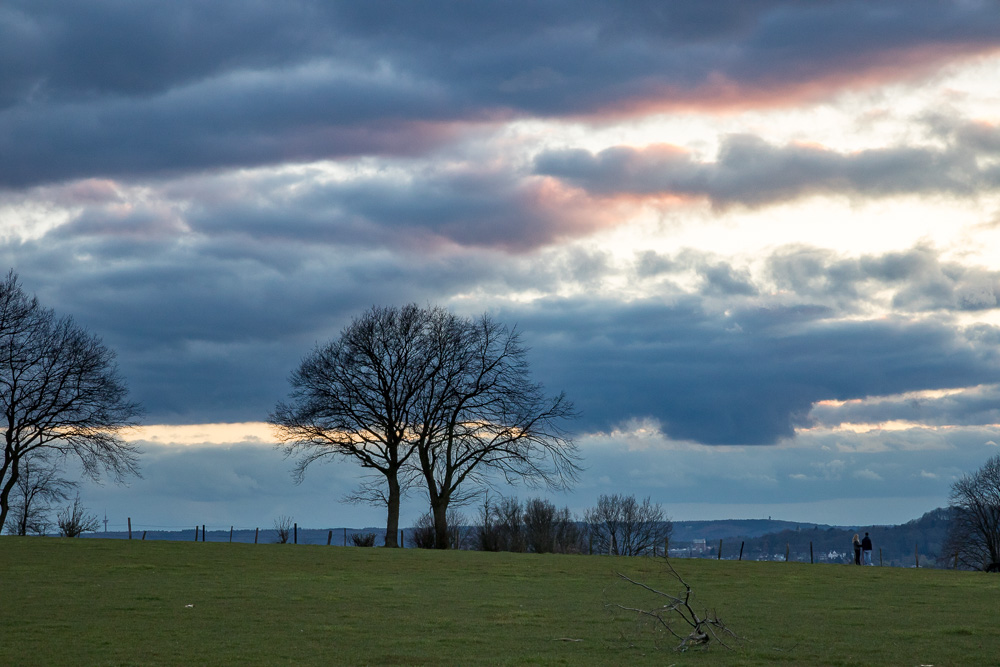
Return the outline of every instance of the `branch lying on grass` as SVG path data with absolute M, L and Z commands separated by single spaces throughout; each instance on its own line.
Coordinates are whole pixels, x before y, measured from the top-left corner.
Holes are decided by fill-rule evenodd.
M 653 588 L 647 584 L 633 580 L 620 572 L 616 572 L 617 576 L 626 582 L 666 599 L 668 603 L 648 609 L 618 604 L 612 605 L 617 609 L 635 613 L 654 622 L 658 628 L 665 631 L 680 641 L 674 650 L 685 651 L 692 646 L 699 646 L 707 647 L 712 638 L 720 645 L 730 650 L 734 649 L 726 640 L 738 644 L 741 640 L 714 612 L 710 616 L 707 610 L 701 617 L 691 605 L 692 590 L 689 584 L 678 574 L 669 561 L 665 561 L 670 573 L 685 589 L 679 597 Z M 690 627 L 690 632 L 685 636 L 673 627 L 677 622 Z

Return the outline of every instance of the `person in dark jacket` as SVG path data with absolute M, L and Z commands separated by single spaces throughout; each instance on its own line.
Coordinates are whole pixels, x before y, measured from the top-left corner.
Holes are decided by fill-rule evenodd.
M 852 543 L 854 551 L 854 565 L 861 565 L 861 552 L 862 548 L 860 539 L 857 533 L 853 535 Z
M 868 533 L 866 532 L 861 544 L 863 560 L 864 565 L 873 565 L 872 560 L 872 551 L 873 545 Z

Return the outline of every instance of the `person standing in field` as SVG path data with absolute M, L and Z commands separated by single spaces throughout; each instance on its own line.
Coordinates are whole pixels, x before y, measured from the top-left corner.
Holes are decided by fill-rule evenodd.
M 864 565 L 873 565 L 872 560 L 872 542 L 867 531 L 861 543 L 861 545 Z
M 861 542 L 857 533 L 855 533 L 852 540 L 852 543 L 854 551 L 854 565 L 861 565 L 861 553 L 862 547 Z

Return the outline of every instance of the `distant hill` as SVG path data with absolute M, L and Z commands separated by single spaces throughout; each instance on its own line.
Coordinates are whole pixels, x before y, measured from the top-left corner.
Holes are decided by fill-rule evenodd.
M 673 521 L 673 529 L 672 540 L 689 541 L 696 539 L 714 540 L 739 537 L 746 538 L 757 537 L 786 530 L 796 530 L 805 527 L 811 529 L 818 524 L 805 524 L 796 522 L 765 519 L 749 519 L 745 520 L 678 521 Z
M 675 522 L 671 545 L 671 555 L 718 558 L 719 539 L 722 543 L 722 558 L 738 558 L 741 545 L 744 559 L 761 560 L 784 560 L 787 552 L 788 559 L 809 562 L 811 552 L 814 562 L 853 562 L 852 535 L 869 532 L 874 544 L 873 561 L 886 565 L 931 567 L 948 565 L 947 555 L 941 552 L 947 536 L 950 514 L 947 508 L 939 508 L 905 524 L 894 526 L 833 526 L 792 522 L 754 521 Z M 693 541 L 705 539 L 704 550 Z
M 939 508 L 907 523 L 895 526 L 842 526 L 763 519 L 699 521 L 674 521 L 670 542 L 671 556 L 717 558 L 720 539 L 723 559 L 737 559 L 742 545 L 744 560 L 784 560 L 787 551 L 788 559 L 809 562 L 811 547 L 813 560 L 817 562 L 849 562 L 854 558 L 850 540 L 854 533 L 870 532 L 875 548 L 875 562 L 896 566 L 914 566 L 919 558 L 920 567 L 934 567 L 940 558 L 942 566 L 947 566 L 947 555 L 941 553 L 949 525 L 949 509 Z M 297 544 L 327 545 L 328 541 L 335 546 L 350 545 L 352 536 L 357 533 L 376 533 L 376 546 L 383 543 L 384 529 L 374 527 L 317 529 L 299 527 Z M 258 531 L 250 530 L 208 530 L 207 541 L 250 543 L 275 543 L 278 536 L 273 528 Z M 145 531 L 145 540 L 194 540 L 195 532 L 193 528 L 183 531 Z M 92 538 L 128 539 L 126 532 L 96 532 L 83 535 Z M 406 547 L 412 547 L 412 527 L 404 528 Z M 132 539 L 143 539 L 144 531 L 133 531 Z M 471 533 L 475 527 L 464 527 Z

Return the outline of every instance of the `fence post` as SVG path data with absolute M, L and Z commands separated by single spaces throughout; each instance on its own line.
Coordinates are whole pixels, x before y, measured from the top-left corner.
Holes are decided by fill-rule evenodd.
M 717 560 L 721 560 L 722 548 L 722 543 L 723 541 L 720 537 L 719 544 L 717 555 Z
M 332 529 L 330 529 L 328 535 L 327 547 L 328 546 L 330 546 L 332 541 L 332 533 L 333 533 Z
M 293 524 L 294 538 L 294 544 L 297 544 L 297 522 Z
M 131 540 L 132 538 L 132 534 L 131 519 L 132 518 L 128 517 L 128 539 Z
M 346 528 L 347 527 L 343 528 L 343 546 L 347 546 L 347 533 Z
M 810 541 L 810 564 L 814 564 L 813 541 Z
M 742 541 L 741 544 L 738 560 L 741 561 L 742 559 L 742 554 L 744 549 L 745 541 Z
M 400 548 L 405 548 L 405 537 L 404 530 L 400 528 L 399 547 Z
M 787 562 L 789 561 L 790 545 L 789 543 L 786 543 L 786 557 L 785 561 Z
M 206 542 L 206 527 L 203 523 L 202 528 L 202 542 Z
M 144 530 L 143 533 L 142 538 L 143 542 L 146 538 L 146 532 L 148 532 Z
M 919 543 L 915 544 L 915 565 L 918 569 L 919 567 L 919 557 L 918 548 L 918 544 Z
M 255 535 L 254 544 L 257 544 L 258 542 L 259 531 L 259 527 L 255 527 Z
M 669 535 L 664 538 L 665 551 L 664 549 L 664 556 L 665 558 L 669 558 Z
M 198 533 L 199 529 L 197 525 L 196 524 L 195 533 L 195 542 L 199 541 L 198 540 Z

